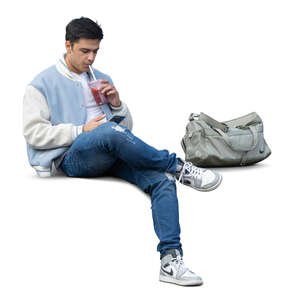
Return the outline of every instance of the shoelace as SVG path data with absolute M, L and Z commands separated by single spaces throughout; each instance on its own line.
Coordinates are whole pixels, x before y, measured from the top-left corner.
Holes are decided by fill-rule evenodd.
M 172 259 L 172 263 L 173 261 L 176 265 L 177 263 L 177 275 L 178 273 L 180 277 L 181 276 L 187 272 L 188 271 L 194 274 L 192 271 L 191 271 L 186 267 L 185 267 L 182 257 L 178 255 L 177 258 Z
M 201 174 L 203 171 L 204 170 L 195 166 L 190 162 L 185 162 L 182 169 L 180 173 L 179 180 L 177 181 L 181 182 L 185 174 L 189 176 L 194 176 L 192 177 L 196 178 L 201 175 Z M 185 173 L 186 172 L 188 173 Z

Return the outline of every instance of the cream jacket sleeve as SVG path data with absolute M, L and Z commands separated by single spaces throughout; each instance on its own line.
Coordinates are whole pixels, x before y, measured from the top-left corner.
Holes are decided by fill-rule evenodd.
M 50 112 L 45 98 L 41 92 L 29 84 L 26 89 L 23 101 L 23 133 L 27 143 L 36 149 L 50 149 L 65 146 L 70 146 L 74 140 L 82 131 L 82 126 L 75 126 L 72 124 L 61 124 L 53 126 L 50 121 Z

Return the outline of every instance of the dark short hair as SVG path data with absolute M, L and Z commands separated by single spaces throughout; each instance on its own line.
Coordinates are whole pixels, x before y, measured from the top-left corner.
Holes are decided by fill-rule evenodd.
M 103 38 L 103 33 L 102 29 L 98 23 L 93 21 L 88 18 L 82 17 L 78 19 L 73 19 L 66 27 L 66 33 L 65 37 L 66 41 L 71 41 L 72 45 L 76 42 L 78 42 L 80 38 L 102 40 Z

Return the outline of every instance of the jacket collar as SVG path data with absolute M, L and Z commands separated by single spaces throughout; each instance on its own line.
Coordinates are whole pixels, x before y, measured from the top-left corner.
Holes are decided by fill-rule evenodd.
M 65 53 L 57 60 L 56 67 L 57 69 L 61 74 L 69 79 L 75 81 L 79 81 L 73 77 L 72 73 L 69 69 L 65 61 L 64 56 L 65 58 Z M 90 80 L 92 80 L 92 77 L 90 73 L 88 71 L 87 73 L 88 75 Z

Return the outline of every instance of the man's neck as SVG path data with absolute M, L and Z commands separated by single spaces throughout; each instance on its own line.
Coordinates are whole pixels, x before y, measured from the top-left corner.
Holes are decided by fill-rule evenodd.
M 65 54 L 64 59 L 66 64 L 70 71 L 75 73 L 79 75 L 83 73 L 81 72 L 80 72 L 72 66 L 68 58 L 67 54 Z

